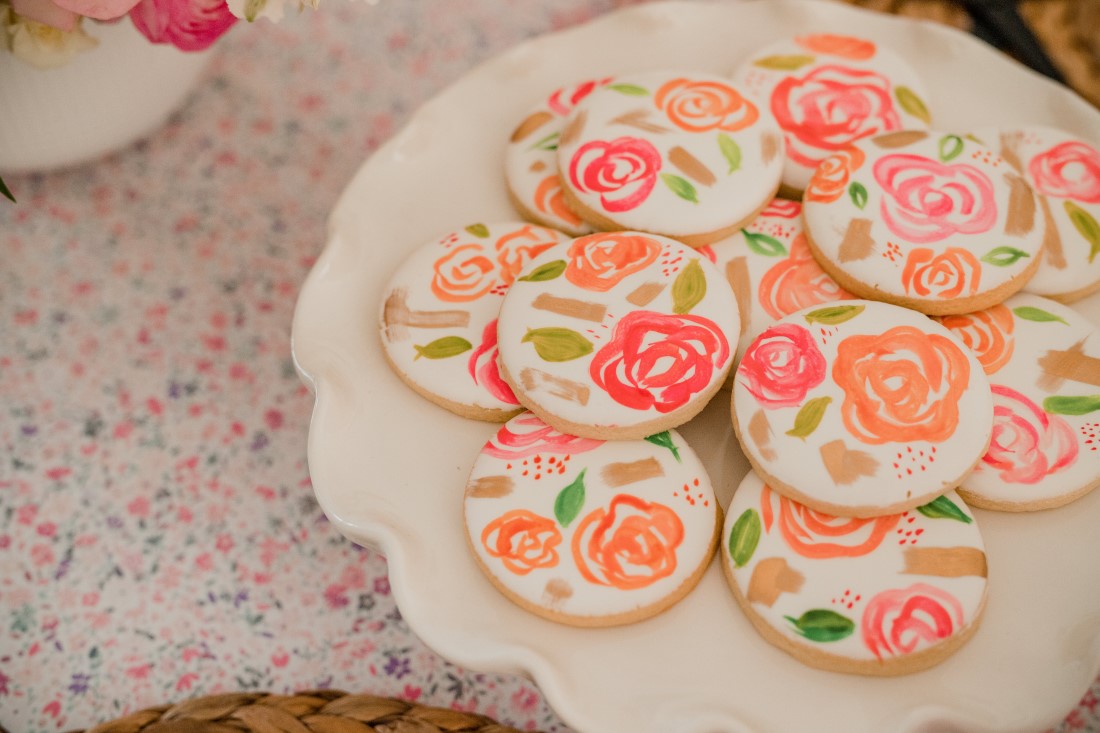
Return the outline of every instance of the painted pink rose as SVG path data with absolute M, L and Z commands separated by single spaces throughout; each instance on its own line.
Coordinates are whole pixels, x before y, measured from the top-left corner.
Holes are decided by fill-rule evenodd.
M 792 323 L 783 323 L 770 327 L 754 340 L 744 355 L 737 371 L 738 379 L 764 408 L 790 407 L 800 405 L 809 391 L 822 383 L 826 374 L 826 362 L 811 334 L 806 328 Z
M 1066 141 L 1032 158 L 1028 166 L 1032 184 L 1036 189 L 1045 195 L 1091 203 L 1100 203 L 1100 152 L 1081 141 Z
M 903 655 L 932 646 L 962 629 L 965 623 L 964 611 L 960 602 L 947 591 L 925 583 L 916 583 L 906 588 L 883 591 L 869 600 L 862 617 L 861 632 L 864 643 L 879 660 L 885 655 Z
M 141 0 L 130 12 L 130 17 L 136 28 L 153 43 L 170 44 L 184 51 L 196 51 L 206 49 L 238 20 L 229 10 L 225 0 Z
M 913 243 L 927 243 L 936 242 L 955 234 L 978 234 L 988 230 L 996 223 L 997 211 L 992 182 L 981 170 L 967 164 L 944 164 L 920 155 L 902 153 L 885 156 L 874 162 L 873 174 L 883 193 L 881 212 L 885 222 L 893 233 Z
M 498 361 L 497 330 L 497 319 L 494 319 L 484 328 L 481 343 L 472 353 L 468 362 L 468 371 L 475 384 L 480 385 L 495 398 L 509 405 L 518 405 L 519 403 L 510 387 L 504 382 L 499 373 Z
M 605 390 L 616 402 L 638 410 L 654 409 L 662 413 L 671 412 L 685 405 L 693 396 L 711 386 L 715 373 L 725 365 L 730 357 L 728 341 L 718 326 L 708 319 L 688 314 L 669 315 L 648 311 L 632 311 L 617 322 L 610 339 L 595 355 L 590 365 L 590 374 L 596 385 Z
M 1062 417 L 1048 414 L 1023 394 L 1002 385 L 992 385 L 994 400 L 994 419 L 992 439 L 988 451 L 975 471 L 997 471 L 1000 479 L 1005 483 L 1034 484 L 1046 477 L 1071 465 L 1076 461 L 1079 448 L 1073 428 Z
M 556 431 L 533 413 L 523 413 L 504 424 L 482 449 L 483 453 L 499 458 L 508 459 L 517 459 L 544 453 L 571 455 L 585 452 L 601 446 L 604 441 L 574 436 Z
M 602 207 L 609 212 L 621 212 L 633 209 L 647 199 L 655 185 L 662 164 L 661 155 L 653 145 L 644 139 L 632 137 L 621 137 L 611 141 L 593 141 L 584 145 L 575 152 L 569 166 L 570 181 L 577 191 L 599 194 Z
M 827 155 L 821 152 L 841 150 L 859 139 L 902 128 L 902 121 L 894 108 L 889 79 L 875 72 L 838 65 L 825 65 L 816 68 L 802 77 L 788 76 L 774 88 L 771 98 L 771 111 L 786 135 L 788 155 L 802 166 L 814 167 Z
M 556 90 L 548 97 L 547 104 L 551 111 L 557 115 L 563 117 L 567 116 L 577 104 L 597 88 L 605 85 L 611 82 L 612 76 L 597 80 L 588 80 L 572 86 L 563 87 Z
M 769 202 L 758 216 L 762 218 L 767 217 L 790 219 L 797 219 L 801 216 L 802 206 L 802 202 L 780 198 L 776 198 Z

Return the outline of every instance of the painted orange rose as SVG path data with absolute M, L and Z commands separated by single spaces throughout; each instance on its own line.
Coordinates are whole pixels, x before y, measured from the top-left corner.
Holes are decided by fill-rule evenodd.
M 952 247 L 937 255 L 934 250 L 926 248 L 914 248 L 909 252 L 902 273 L 902 282 L 906 293 L 921 297 L 932 297 L 949 299 L 972 295 L 977 292 L 980 284 L 981 264 L 972 252 L 962 248 Z
M 826 203 L 838 199 L 846 192 L 852 175 L 864 163 L 865 155 L 858 147 L 848 147 L 834 153 L 823 160 L 817 167 L 805 191 L 804 200 Z
M 968 314 L 947 316 L 939 319 L 940 323 L 957 335 L 970 350 L 974 353 L 987 375 L 992 375 L 1008 363 L 1014 351 L 1014 318 L 1011 310 L 1006 306 L 999 304 L 988 309 Z
M 592 583 L 627 590 L 643 588 L 672 574 L 677 567 L 676 550 L 683 540 L 684 530 L 682 522 L 673 510 L 661 504 L 647 502 L 633 496 L 621 494 L 615 496 L 607 508 L 599 508 L 587 515 L 577 526 L 572 543 L 572 552 L 578 568 L 584 578 Z
M 840 287 L 833 278 L 826 273 L 812 256 L 803 234 L 799 234 L 791 243 L 789 256 L 771 267 L 762 277 L 758 290 L 758 300 L 766 312 L 774 319 L 779 319 L 803 308 L 818 304 L 854 298 L 852 294 Z
M 569 281 L 581 288 L 592 291 L 607 292 L 626 277 L 643 269 L 658 258 L 662 248 L 660 243 L 652 238 L 643 235 L 620 233 L 599 233 L 575 239 L 568 250 L 568 263 L 564 274 Z
M 776 493 L 779 501 L 778 514 L 779 528 L 788 547 L 804 557 L 819 559 L 838 557 L 859 557 L 873 552 L 899 521 L 902 515 L 895 514 L 865 519 L 838 517 L 818 512 Z M 761 516 L 765 527 L 768 532 L 774 520 L 773 491 L 765 485 L 761 498 Z
M 509 286 L 530 260 L 534 258 L 547 249 L 562 241 L 554 230 L 532 225 L 528 225 L 502 236 L 496 243 L 497 258 L 500 268 L 500 277 L 505 286 Z
M 813 34 L 794 38 L 797 44 L 810 51 L 837 56 L 854 60 L 866 60 L 872 58 L 877 50 L 873 42 L 858 37 L 830 34 Z
M 481 243 L 468 243 L 452 248 L 435 262 L 431 290 L 436 297 L 445 302 L 463 302 L 475 300 L 486 294 L 497 284 L 496 265 L 485 253 Z
M 850 434 L 864 443 L 876 445 L 892 442 L 944 442 L 955 433 L 959 419 L 958 403 L 970 382 L 970 366 L 966 354 L 950 339 L 940 334 L 930 334 L 911 326 L 897 326 L 877 335 L 852 335 L 839 342 L 832 372 L 833 381 L 843 390 L 842 419 Z
M 537 210 L 541 213 L 556 217 L 562 221 L 573 227 L 579 227 L 583 222 L 566 204 L 559 177 L 555 174 L 551 174 L 542 180 L 537 186 L 534 196 L 534 203 Z
M 694 81 L 683 77 L 666 82 L 656 93 L 654 99 L 658 108 L 665 112 L 670 121 L 682 129 L 691 132 L 702 132 L 716 129 L 731 132 L 749 127 L 758 119 L 759 113 L 755 105 L 744 97 L 734 87 L 715 81 Z
M 506 568 L 517 575 L 525 575 L 535 569 L 556 566 L 559 560 L 556 548 L 561 543 L 562 537 L 554 521 L 522 509 L 507 512 L 489 523 L 481 533 L 481 542 L 490 556 L 501 559 Z

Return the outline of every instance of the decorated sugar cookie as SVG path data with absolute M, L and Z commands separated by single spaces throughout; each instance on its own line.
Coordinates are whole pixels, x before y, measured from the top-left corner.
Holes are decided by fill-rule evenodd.
M 1100 290 L 1100 152 L 1095 141 L 1087 141 L 1055 128 L 1040 126 L 1025 126 L 1006 130 L 976 130 L 973 136 L 995 150 L 1020 172 L 1038 194 L 1044 218 L 1048 223 L 1046 245 L 1039 269 L 1024 287 L 1025 291 L 1068 303 Z
M 996 304 L 1022 288 L 1039 265 L 1045 229 L 1039 201 L 1025 179 L 998 154 L 966 137 L 942 132 L 904 131 L 862 140 L 826 159 L 817 169 L 804 195 L 804 218 L 809 245 L 820 263 L 844 288 L 860 296 L 899 304 L 932 315 L 970 312 Z
M 504 294 L 532 257 L 569 239 L 557 231 L 517 221 L 488 224 L 476 223 L 417 248 L 396 271 L 387 286 L 379 315 L 380 333 L 386 359 L 398 375 L 418 393 L 453 412 L 471 418 L 494 421 L 505 421 L 521 409 L 510 387 L 500 377 L 497 362 L 496 320 Z
M 795 312 L 768 328 L 749 346 L 736 371 L 733 388 L 733 414 L 736 433 L 754 469 L 776 490 L 819 511 L 842 516 L 869 517 L 895 513 L 920 505 L 957 486 L 986 452 L 992 430 L 993 402 L 989 384 L 978 360 L 953 333 L 915 311 L 874 301 L 844 301 Z
M 653 615 L 676 603 L 696 585 L 714 551 L 721 519 L 706 471 L 692 450 L 675 431 L 662 432 L 642 440 L 609 442 L 560 434 L 531 413 L 523 413 L 506 423 L 484 447 L 475 463 L 466 488 L 464 510 L 468 542 L 480 567 L 503 594 L 525 609 L 552 620 L 582 626 L 606 626 L 636 621 Z
M 866 519 L 841 518 L 817 512 L 772 490 L 751 471 L 737 490 L 727 511 L 720 554 L 729 585 L 752 623 L 766 640 L 808 665 L 829 670 L 868 675 L 900 675 L 932 667 L 960 648 L 975 633 L 984 607 L 987 589 L 987 564 L 983 540 L 971 512 L 954 491 L 905 512 Z
M 787 154 L 783 174 L 784 194 L 796 195 L 805 189 L 817 165 L 827 157 L 861 139 L 901 129 L 928 129 L 930 119 L 922 83 L 914 70 L 894 52 L 869 39 L 831 34 L 809 34 L 771 44 L 753 54 L 734 72 L 733 79 L 768 108 L 785 134 Z
M 1067 503 L 1100 486 L 1100 329 L 1072 309 L 1036 295 L 1018 294 L 1002 304 L 976 313 L 942 318 L 942 324 L 961 338 L 982 364 L 991 384 L 994 407 L 993 430 L 989 450 L 958 490 L 974 506 L 1012 511 L 1047 509 Z
M 752 222 L 735 234 L 700 251 L 714 255 L 713 260 L 729 281 L 737 298 L 742 327 L 735 363 L 739 359 L 754 337 L 777 319 L 806 307 L 855 297 L 838 285 L 813 259 L 803 235 L 800 203 L 784 199 L 774 199 Z
M 700 411 L 722 384 L 729 370 L 740 324 L 735 299 L 727 282 L 704 255 L 672 239 L 633 232 L 591 234 L 547 251 L 530 263 L 505 297 L 497 326 L 502 375 L 523 405 L 562 432 L 602 439 L 637 439 L 684 423 Z
M 724 237 L 752 219 L 774 195 L 778 187 L 783 155 L 782 136 L 771 117 L 723 78 L 692 72 L 648 72 L 616 77 L 614 82 L 593 91 L 577 105 L 565 123 L 558 145 L 558 166 L 569 207 L 600 230 L 639 230 L 673 237 L 697 247 Z

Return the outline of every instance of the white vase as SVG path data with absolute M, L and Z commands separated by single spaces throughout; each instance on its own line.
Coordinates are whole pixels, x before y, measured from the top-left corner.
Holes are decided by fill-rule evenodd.
M 151 43 L 139 33 L 127 17 L 114 24 L 85 23 L 86 32 L 100 40 L 98 46 L 75 57 L 71 62 L 57 69 L 36 69 L 0 48 L 0 172 L 13 173 L 39 171 L 81 163 L 119 149 L 157 129 L 187 98 L 212 56 L 212 51 L 184 52 L 170 46 Z

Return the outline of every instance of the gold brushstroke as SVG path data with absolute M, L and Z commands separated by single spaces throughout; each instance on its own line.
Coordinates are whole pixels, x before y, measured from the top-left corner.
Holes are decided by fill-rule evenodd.
M 587 115 L 587 110 L 578 110 L 563 130 L 559 139 L 559 147 L 566 146 L 570 144 L 579 138 L 586 123 Z
M 987 577 L 987 562 L 985 553 L 976 547 L 957 546 L 955 547 L 911 547 L 904 550 L 904 565 L 903 574 L 920 575 L 950 578 L 974 576 L 983 578 Z
M 658 282 L 649 282 L 639 286 L 626 297 L 629 302 L 639 308 L 643 308 L 647 305 L 662 292 L 666 285 Z
M 553 578 L 547 582 L 544 591 L 544 598 L 547 605 L 552 607 L 559 606 L 573 595 L 573 590 L 569 583 L 565 580 L 560 578 Z
M 470 320 L 469 312 L 461 310 L 419 311 L 410 310 L 407 304 L 408 292 L 406 288 L 395 288 L 386 299 L 383 310 L 383 319 L 386 339 L 391 342 L 401 341 L 409 338 L 408 327 L 425 328 L 461 328 L 468 327 Z
M 708 187 L 714 185 L 716 178 L 706 165 L 681 146 L 675 146 L 668 151 L 668 161 L 688 177 L 700 184 Z
M 929 136 L 927 132 L 914 130 L 904 130 L 896 132 L 889 133 L 871 138 L 871 142 L 880 148 L 889 149 L 904 147 L 910 144 L 924 139 Z
M 546 293 L 540 293 L 531 304 L 533 308 L 550 312 L 569 317 L 598 323 L 602 322 L 606 312 L 606 307 L 601 304 L 556 296 Z
M 508 476 L 502 475 L 480 477 L 472 481 L 467 488 L 467 495 L 471 498 L 501 498 L 511 493 L 514 488 L 514 480 Z
M 757 447 L 762 458 L 768 461 L 772 461 L 776 459 L 777 455 L 775 451 L 771 448 L 770 443 L 772 432 L 770 425 L 763 410 L 758 410 L 749 421 L 748 428 L 749 437 Z
M 543 160 L 536 160 L 530 165 L 529 169 L 531 172 L 538 173 L 543 171 L 548 167 Z
M 820 454 L 826 469 L 836 485 L 845 485 L 853 483 L 861 477 L 869 477 L 874 476 L 879 464 L 871 455 L 863 451 L 848 449 L 841 438 L 820 446 Z
M 1000 156 L 1013 168 L 1023 174 L 1024 169 L 1016 147 L 1016 141 L 1010 137 L 1009 133 L 1002 133 L 1000 136 Z
M 734 293 L 739 312 L 740 322 L 740 329 L 739 336 L 743 336 L 749 326 L 753 305 L 753 295 L 746 257 L 741 256 L 731 259 L 726 266 L 726 277 Z
M 804 576 L 796 570 L 792 569 L 783 557 L 770 557 L 762 560 L 754 567 L 746 594 L 747 600 L 751 603 L 760 603 L 770 608 L 783 592 L 793 593 L 799 592 L 804 582 Z
M 540 111 L 534 113 L 525 119 L 513 132 L 510 139 L 511 143 L 517 143 L 530 136 L 536 130 L 548 122 L 554 119 L 554 115 L 546 111 Z
M 874 252 L 875 244 L 870 234 L 872 223 L 869 219 L 855 218 L 850 221 L 838 249 L 838 260 L 842 263 L 866 259 Z
M 1085 338 L 1064 351 L 1049 350 L 1037 361 L 1042 373 L 1038 385 L 1047 392 L 1056 392 L 1065 380 L 1073 381 L 1100 387 L 1100 358 L 1088 356 L 1084 352 Z
M 1056 269 L 1065 269 L 1067 265 L 1061 238 L 1057 229 L 1049 201 L 1045 196 L 1039 196 L 1040 207 L 1042 211 L 1045 229 L 1042 247 L 1045 254 L 1047 264 Z
M 611 120 L 611 124 L 619 124 L 631 127 L 655 134 L 661 134 L 669 132 L 669 128 L 664 127 L 648 120 L 649 109 L 641 108 L 627 112 L 620 116 Z
M 583 384 L 528 367 L 523 369 L 520 375 L 520 381 L 525 392 L 545 392 L 551 396 L 584 405 L 588 402 L 590 395 L 590 388 Z
M 652 456 L 641 460 L 630 462 L 610 463 L 601 470 L 601 477 L 608 486 L 616 488 L 641 481 L 664 476 L 664 471 L 659 461 Z
M 761 153 L 764 164 L 767 165 L 779 154 L 782 149 L 782 138 L 776 134 L 770 133 L 766 133 L 762 136 L 761 143 Z
M 1029 184 L 1020 176 L 1013 174 L 1005 174 L 1005 179 L 1010 189 L 1008 203 L 1004 233 L 1010 236 L 1023 236 L 1031 232 L 1035 224 L 1035 196 Z

